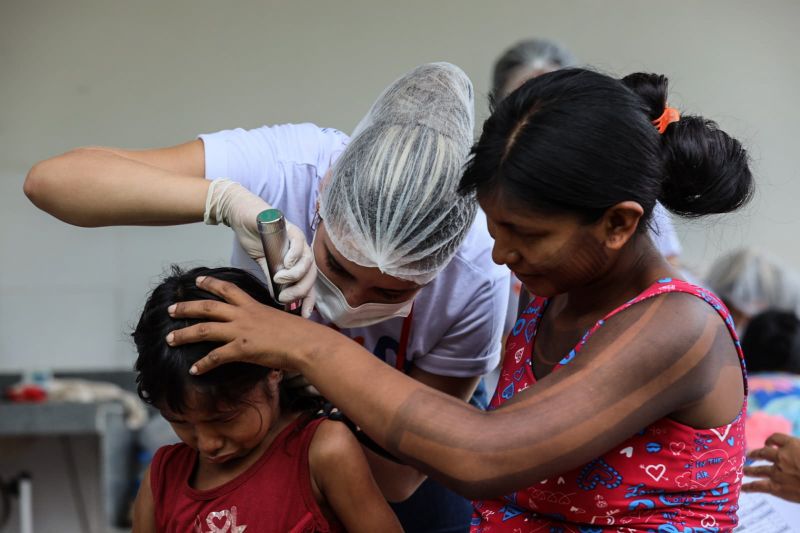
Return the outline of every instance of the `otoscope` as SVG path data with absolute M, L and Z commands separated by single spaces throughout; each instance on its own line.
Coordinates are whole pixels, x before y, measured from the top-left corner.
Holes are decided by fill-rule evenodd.
M 277 284 L 273 281 L 274 273 L 284 268 L 283 259 L 289 247 L 285 220 L 281 211 L 277 209 L 268 209 L 259 213 L 256 220 L 263 248 L 268 269 L 268 286 L 274 300 L 278 303 L 278 297 L 283 287 L 283 284 Z M 382 448 L 363 432 L 341 412 L 333 410 L 333 405 L 326 402 L 322 410 L 333 419 L 342 421 L 351 429 L 361 443 L 377 454 L 399 464 L 406 464 Z M 285 311 L 299 315 L 301 311 L 301 301 L 296 301 L 284 306 Z
M 289 247 L 285 218 L 279 209 L 267 209 L 257 215 L 256 221 L 261 240 L 267 267 L 267 285 L 275 302 L 279 302 L 278 297 L 285 285 L 275 283 L 273 279 L 275 273 L 284 268 L 283 259 Z M 301 309 L 300 300 L 283 305 L 285 310 L 294 314 L 299 314 Z

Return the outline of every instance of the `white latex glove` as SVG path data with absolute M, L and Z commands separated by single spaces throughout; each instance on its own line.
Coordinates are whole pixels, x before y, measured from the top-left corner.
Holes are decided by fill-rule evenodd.
M 258 263 L 268 278 L 269 274 L 256 222 L 257 215 L 262 211 L 273 207 L 238 183 L 225 178 L 218 178 L 210 182 L 204 213 L 204 223 L 211 225 L 222 223 L 232 228 L 245 252 Z M 284 269 L 277 271 L 273 277 L 273 282 L 285 285 L 279 296 L 279 301 L 286 304 L 302 299 L 302 316 L 308 318 L 312 312 L 315 301 L 314 284 L 316 276 L 316 268 L 313 258 L 313 253 L 302 231 L 287 220 L 286 225 L 289 248 L 284 258 Z

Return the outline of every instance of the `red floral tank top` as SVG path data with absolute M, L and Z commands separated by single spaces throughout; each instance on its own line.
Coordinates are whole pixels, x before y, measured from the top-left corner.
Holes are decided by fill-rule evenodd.
M 476 501 L 471 532 L 476 533 L 500 532 L 591 533 L 609 532 L 718 533 L 732 530 L 737 522 L 736 512 L 745 453 L 744 430 L 746 399 L 736 420 L 727 425 L 709 429 L 696 429 L 667 418 L 658 420 L 603 455 L 577 468 L 495 500 Z M 536 382 L 531 366 L 531 356 L 537 330 L 547 304 L 546 299 L 536 298 L 519 317 L 508 339 L 503 367 L 496 391 L 489 408 L 496 408 Z M 669 292 L 685 292 L 701 298 L 714 308 L 724 320 L 738 351 L 747 390 L 743 356 L 730 314 L 718 298 L 706 290 L 683 281 L 666 278 L 658 281 L 638 296 L 612 312 L 589 329 L 580 342 L 552 371 L 556 371 L 578 356 L 587 339 L 613 315 L 645 299 Z

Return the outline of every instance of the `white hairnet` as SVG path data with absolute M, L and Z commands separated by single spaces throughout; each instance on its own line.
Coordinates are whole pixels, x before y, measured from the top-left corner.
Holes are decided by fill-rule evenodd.
M 800 312 L 800 279 L 795 271 L 787 268 L 766 254 L 748 249 L 742 249 L 731 253 L 719 259 L 713 264 L 707 277 L 707 284 L 718 296 L 747 315 L 752 316 L 768 309 L 785 311 Z
M 447 63 L 432 63 L 417 67 L 387 87 L 355 129 L 351 141 L 334 166 L 330 182 L 325 185 L 320 197 L 320 214 L 329 236 L 337 250 L 349 260 L 366 267 L 378 267 L 383 273 L 422 284 L 427 283 L 448 263 L 460 245 L 474 219 L 477 204 L 473 195 L 459 196 L 457 189 L 473 138 L 474 104 L 472 84 L 462 69 Z

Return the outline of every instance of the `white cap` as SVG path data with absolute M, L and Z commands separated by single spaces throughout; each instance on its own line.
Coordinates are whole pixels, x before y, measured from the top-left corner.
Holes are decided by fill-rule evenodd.
M 347 259 L 365 267 L 376 267 L 388 275 L 422 284 L 426 283 L 448 264 L 466 235 L 474 219 L 477 205 L 474 195 L 463 196 L 458 193 L 459 182 L 473 139 L 474 99 L 471 81 L 461 69 L 449 63 L 431 63 L 417 67 L 387 87 L 355 129 L 351 141 L 334 166 L 332 175 L 320 196 L 320 214 L 333 245 Z

